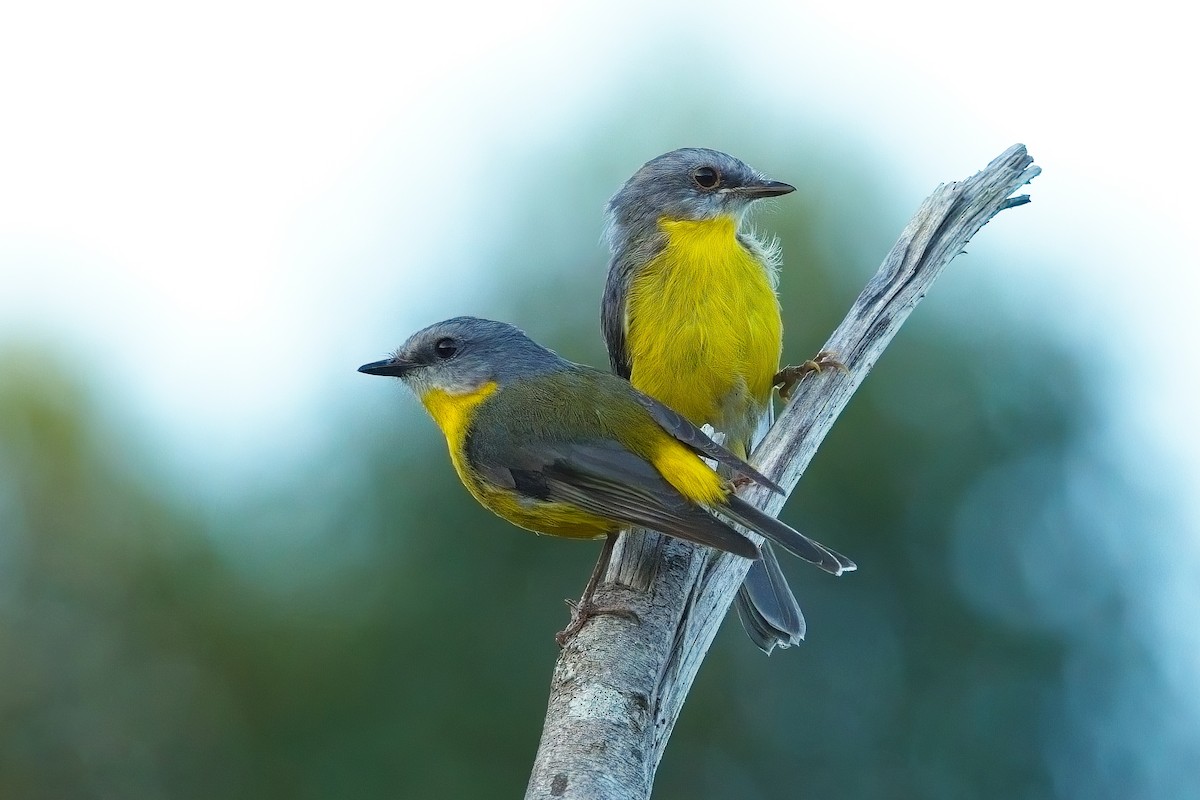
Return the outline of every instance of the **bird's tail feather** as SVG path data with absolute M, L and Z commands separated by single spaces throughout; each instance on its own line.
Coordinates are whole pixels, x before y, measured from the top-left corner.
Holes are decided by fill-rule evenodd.
M 735 605 L 744 629 L 758 648 L 768 654 L 778 645 L 785 648 L 799 644 L 805 636 L 805 622 L 799 606 L 768 543 L 762 545 L 762 559 L 753 562 L 735 599 Z

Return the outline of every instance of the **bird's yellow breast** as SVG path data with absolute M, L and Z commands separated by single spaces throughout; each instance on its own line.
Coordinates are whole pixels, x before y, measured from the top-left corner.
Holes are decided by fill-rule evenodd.
M 737 240 L 735 220 L 728 216 L 699 221 L 661 219 L 659 225 L 666 236 L 665 248 L 634 275 L 627 300 L 626 334 L 632 385 L 685 415 L 694 425 L 707 423 L 738 438 L 748 439 L 757 419 L 767 407 L 781 352 L 782 325 L 779 307 L 767 266 Z
M 461 394 L 452 394 L 440 389 L 430 389 L 421 396 L 420 400 L 445 436 L 453 465 L 463 482 L 474 493 L 472 486 L 475 477 L 465 464 L 464 445 L 476 407 L 494 393 L 498 387 L 495 382 L 488 382 L 475 391 Z M 471 481 L 467 479 L 471 473 Z

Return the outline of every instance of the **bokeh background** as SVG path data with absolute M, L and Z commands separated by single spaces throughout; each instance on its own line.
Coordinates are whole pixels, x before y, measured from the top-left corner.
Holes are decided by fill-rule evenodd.
M 729 620 L 702 669 L 658 776 L 659 797 L 1175 798 L 1200 795 L 1200 566 L 1195 298 L 1198 260 L 1193 42 L 1171 4 L 907 3 L 890 8 L 794 2 L 439 5 L 221 3 L 190 7 L 124 1 L 6 6 L 0 20 L 0 798 L 486 798 L 519 796 L 535 750 L 559 630 L 599 546 L 530 537 L 487 515 L 455 481 L 439 434 L 397 384 L 354 373 L 421 326 L 462 312 L 511 320 L 571 359 L 604 364 L 596 314 L 607 258 L 600 241 L 602 203 L 644 160 L 679 145 L 717 146 L 800 188 L 756 217 L 782 240 L 786 352 L 793 361 L 818 349 L 922 199 L 937 183 L 967 176 L 1020 140 L 1046 171 L 1029 189 L 1034 202 L 994 219 L 938 282 L 843 415 L 784 512 L 786 519 L 857 559 L 861 571 L 841 580 L 785 563 L 810 622 L 805 645 L 764 658 Z

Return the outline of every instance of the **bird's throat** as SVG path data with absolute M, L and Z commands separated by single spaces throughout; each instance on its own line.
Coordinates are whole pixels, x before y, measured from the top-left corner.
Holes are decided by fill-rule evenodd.
M 452 394 L 440 389 L 432 389 L 424 393 L 420 398 L 422 403 L 442 431 L 446 438 L 454 465 L 461 472 L 459 461 L 459 454 L 473 418 L 475 409 L 498 389 L 496 382 L 488 382 L 475 391 L 462 394 Z

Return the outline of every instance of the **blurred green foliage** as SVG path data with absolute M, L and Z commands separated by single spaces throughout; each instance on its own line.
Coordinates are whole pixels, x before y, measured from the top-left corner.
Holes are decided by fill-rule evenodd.
M 88 381 L 54 353 L 13 347 L 0 360 L 0 798 L 483 798 L 520 796 L 536 746 L 555 649 L 552 635 L 568 618 L 560 599 L 578 594 L 599 546 L 533 537 L 490 517 L 456 482 L 437 431 L 399 391 L 388 414 L 328 419 L 335 443 L 283 477 L 269 475 L 222 507 L 203 506 L 129 421 L 103 409 Z M 763 658 L 733 622 L 725 626 L 700 674 L 659 774 L 659 797 L 1063 797 L 1056 747 L 1088 733 L 1059 701 L 1070 657 L 1122 612 L 1118 590 L 1106 584 L 1061 626 L 1039 620 L 1078 586 L 1030 568 L 1027 522 L 1071 505 L 1051 532 L 1065 552 L 1089 535 L 1103 509 L 1145 506 L 1119 470 L 1098 468 L 1086 494 L 1070 494 L 1071 476 L 1096 460 L 1091 434 L 1101 419 L 1084 361 L 1057 340 L 1053 328 L 1001 303 L 980 275 L 1000 266 L 973 254 L 955 263 L 876 368 L 833 431 L 785 512 L 786 519 L 855 558 L 861 571 L 839 580 L 785 563 L 809 621 L 809 640 L 802 647 Z M 628 143 L 589 159 L 567 152 L 539 152 L 540 175 L 572 189 L 552 194 L 507 186 L 506 239 L 480 258 L 481 274 L 499 275 L 508 317 L 569 358 L 605 364 L 597 321 L 605 258 L 597 242 L 602 201 L 641 161 L 676 144 L 705 143 L 703 129 L 682 141 Z M 814 353 L 872 271 L 918 198 L 886 198 L 878 174 L 819 141 L 726 144 L 727 149 L 802 189 L 759 219 L 784 242 L 785 352 L 793 362 Z M 1119 647 L 1098 675 L 1117 675 L 1144 656 Z M 988 228 L 971 249 L 987 250 Z M 525 244 L 540 241 L 536 263 Z

